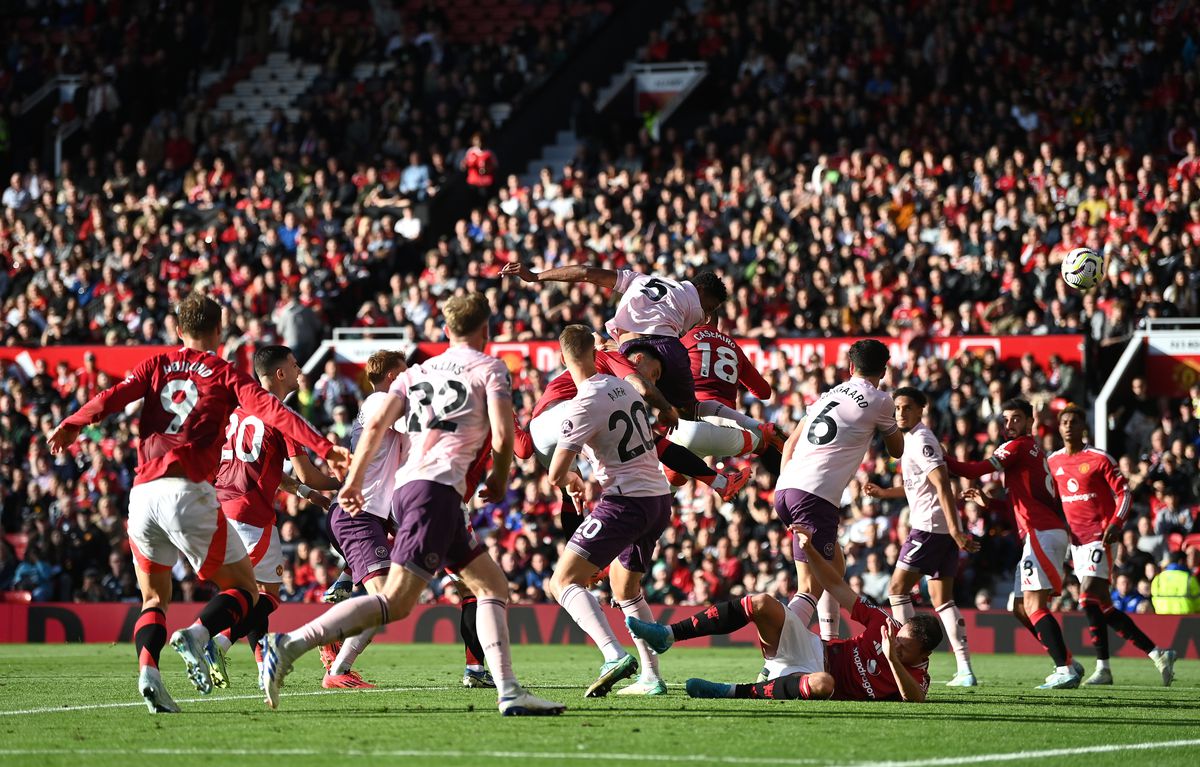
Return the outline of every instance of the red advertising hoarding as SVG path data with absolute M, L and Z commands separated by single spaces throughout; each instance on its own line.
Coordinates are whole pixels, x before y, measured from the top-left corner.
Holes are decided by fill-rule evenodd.
M 1146 341 L 1145 374 L 1150 396 L 1184 397 L 1193 386 L 1200 382 L 1200 332 L 1178 331 L 1161 331 L 1150 334 Z
M 131 642 L 141 604 L 116 603 L 92 604 L 48 603 L 44 604 L 0 604 L 0 643 Z M 1011 653 L 1043 655 L 1046 650 L 1008 612 L 967 610 L 963 612 L 971 649 L 975 653 Z M 589 640 L 558 605 L 514 605 L 507 614 L 513 644 L 586 644 Z M 386 626 L 374 641 L 398 643 L 425 642 L 458 643 L 459 609 L 450 605 L 418 605 L 407 619 Z M 1200 658 L 1200 615 L 1180 616 L 1140 615 L 1137 624 L 1161 646 L 1174 648 L 1181 658 Z M 327 605 L 283 604 L 272 616 L 273 625 L 285 630 L 298 626 L 327 610 Z M 1072 652 L 1087 656 L 1091 653 L 1086 616 L 1079 613 L 1061 614 L 1066 641 Z M 754 626 L 748 626 L 730 635 L 705 638 L 687 643 L 694 646 L 743 646 L 752 655 L 758 648 Z M 167 626 L 169 632 L 193 623 L 202 603 L 173 604 L 168 611 Z M 652 611 L 661 623 L 679 620 L 697 611 L 697 607 L 652 606 Z M 1144 653 L 1114 634 L 1110 638 L 1112 654 L 1119 657 L 1144 657 Z M 612 625 L 622 625 L 621 611 L 605 608 Z M 843 634 L 862 629 L 844 614 Z

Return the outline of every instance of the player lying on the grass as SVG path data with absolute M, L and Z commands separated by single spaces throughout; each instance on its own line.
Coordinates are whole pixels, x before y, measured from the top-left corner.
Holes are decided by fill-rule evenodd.
M 878 387 L 888 370 L 889 354 L 887 347 L 877 340 L 865 339 L 854 343 L 848 352 L 851 378 L 825 393 L 808 408 L 803 422 L 784 445 L 781 472 L 776 485 L 775 513 L 788 528 L 798 524 L 813 530 L 814 548 L 840 575 L 845 573 L 845 559 L 837 541 L 841 498 L 877 433 L 882 436 L 888 452 L 894 458 L 901 457 L 904 447 L 903 436 L 896 426 L 892 396 Z M 805 552 L 793 540 L 793 552 L 798 579 L 797 595 L 810 595 L 818 600 L 818 615 L 822 639 L 834 639 L 839 636 L 840 610 L 832 597 L 823 597 L 823 587 L 813 575 Z
M 619 378 L 597 373 L 593 340 L 586 326 L 570 325 L 559 336 L 562 358 L 579 391 L 574 398 L 560 407 L 561 435 L 549 468 L 550 482 L 583 495 L 583 481 L 572 469 L 580 452 L 590 463 L 604 494 L 570 538 L 548 584 L 548 592 L 593 640 L 605 658 L 598 677 L 587 689 L 585 697 L 603 697 L 615 683 L 636 673 L 640 663 L 625 651 L 588 586 L 592 577 L 607 565 L 614 600 L 626 616 L 652 617 L 640 586 L 659 537 L 670 523 L 672 495 L 658 464 L 646 402 L 627 384 Z M 643 672 L 638 681 L 619 694 L 662 695 L 667 691 L 659 673 L 657 657 L 635 637 Z
M 915 614 L 901 626 L 881 609 L 856 596 L 830 562 L 817 555 L 811 529 L 796 525 L 793 530 L 797 547 L 808 553 L 814 577 L 865 629 L 850 639 L 823 640 L 808 628 L 817 603 L 810 594 L 799 595 L 799 609 L 784 606 L 769 594 L 752 594 L 739 600 L 718 603 L 669 626 L 629 617 L 625 620 L 632 634 L 642 637 L 654 651 L 663 654 L 677 641 L 733 632 L 753 622 L 757 631 L 768 677 L 766 681 L 742 684 L 728 684 L 693 678 L 686 681 L 687 695 L 698 698 L 733 698 L 875 700 L 925 701 L 929 685 L 928 658 L 943 638 L 940 622 L 931 615 Z
M 172 594 L 171 569 L 183 554 L 201 578 L 215 582 L 221 591 L 203 607 L 194 626 L 173 633 L 170 644 L 184 659 L 190 680 L 202 694 L 211 694 L 212 680 L 205 653 L 212 636 L 241 623 L 251 612 L 257 592 L 254 573 L 241 537 L 227 533 L 227 524 L 210 481 L 217 471 L 225 426 L 238 405 L 325 458 L 336 471 L 346 468 L 349 452 L 331 443 L 248 376 L 214 354 L 222 335 L 221 306 L 197 292 L 180 302 L 176 310 L 182 348 L 151 356 L 132 370 L 125 379 L 96 396 L 58 426 L 47 440 L 52 453 L 61 454 L 78 436 L 81 428 L 143 400 L 138 420 L 139 445 L 135 484 L 130 494 L 128 530 L 143 607 L 133 632 L 140 669 L 139 689 L 151 713 L 180 711 L 163 683 L 158 667 L 160 654 L 167 639 L 165 614 Z
M 749 469 L 720 475 L 686 448 L 671 442 L 669 437 L 658 432 L 678 426 L 678 414 L 674 407 L 666 402 L 656 385 L 662 375 L 663 365 L 656 352 L 650 346 L 636 346 L 628 349 L 627 354 L 605 349 L 596 349 L 595 365 L 598 372 L 622 379 L 631 385 L 656 412 L 656 424 L 659 428 L 655 439 L 656 452 L 668 473 L 695 478 L 728 500 L 744 487 L 750 476 Z M 577 387 L 569 372 L 563 372 L 549 383 L 536 403 L 528 431 L 517 430 L 515 452 L 522 460 L 536 454 L 539 463 L 548 468 L 561 434 L 562 418 L 558 410 L 577 395 Z M 563 501 L 563 519 L 567 520 L 572 502 L 564 492 Z M 569 536 L 575 529 L 564 523 L 564 531 Z
M 490 430 L 493 467 L 479 496 L 494 504 L 504 499 L 512 460 L 513 422 L 510 376 L 504 363 L 482 352 L 488 340 L 489 306 L 482 294 L 472 293 L 451 297 L 442 307 L 449 350 L 398 375 L 380 407 L 366 423 L 338 502 L 351 517 L 363 513 L 365 474 L 387 431 L 402 418 L 410 446 L 397 474 L 391 509 L 397 525 L 388 577 L 380 593 L 346 600 L 311 622 L 288 634 L 270 634 L 265 638 L 263 679 L 268 706 L 278 707 L 280 687 L 295 660 L 317 647 L 408 616 L 437 569 L 452 567 L 478 597 L 477 612 L 479 635 L 498 689 L 500 712 L 505 715 L 551 715 L 563 712 L 563 705 L 540 699 L 523 689 L 512 672 L 506 613 L 509 582 L 469 528 L 461 508 L 468 472 Z
M 258 590 L 258 598 L 248 617 L 238 625 L 214 636 L 207 652 L 213 686 L 227 688 L 229 681 L 225 655 L 232 644 L 245 636 L 256 660 L 257 677 L 261 675 L 261 639 L 268 632 L 269 616 L 279 606 L 279 593 L 284 565 L 282 548 L 276 524 L 275 497 L 280 488 L 328 509 L 330 501 L 318 491 L 337 491 L 341 483 L 315 467 L 302 446 L 240 406 L 230 416 L 215 485 L 222 512 L 249 552 Z M 273 345 L 260 348 L 253 357 L 254 370 L 261 386 L 282 402 L 298 388 L 300 368 L 294 355 L 287 346 Z M 283 472 L 284 460 L 290 460 L 299 482 Z
M 1055 664 L 1055 670 L 1038 689 L 1071 689 L 1079 687 L 1083 667 L 1073 661 L 1058 621 L 1049 610 L 1050 598 L 1062 591 L 1063 565 L 1067 553 L 1068 539 L 1065 516 L 1044 452 L 1030 432 L 1033 421 L 1033 407 L 1024 399 L 1010 399 L 1001 404 L 1002 430 L 1007 441 L 996 448 L 989 460 L 963 462 L 947 457 L 947 466 L 953 474 L 974 479 L 999 471 L 1003 473 L 1005 487 L 1009 495 L 1023 542 L 1023 549 L 1015 575 L 1013 613 L 1040 641 Z M 963 494 L 964 499 L 984 498 L 976 489 Z
M 1113 564 L 1113 547 L 1120 537 L 1130 503 L 1128 483 L 1109 454 L 1087 445 L 1084 440 L 1086 424 L 1084 411 L 1076 405 L 1069 405 L 1058 414 L 1058 424 L 1064 447 L 1049 456 L 1048 462 L 1059 491 L 1070 529 L 1073 569 L 1081 584 L 1081 603 L 1088 620 L 1090 638 L 1096 652 L 1097 666 L 1084 685 L 1111 685 L 1113 681 L 1109 660 L 1108 627 L 1148 655 L 1160 672 L 1164 686 L 1169 686 L 1174 678 L 1175 650 L 1158 648 L 1136 624 L 1132 617 L 1112 605 L 1110 582 Z
M 897 425 L 904 434 L 904 451 L 901 460 L 901 484 L 887 489 L 868 482 L 864 487 L 864 494 L 870 497 L 892 499 L 907 498 L 911 530 L 903 544 L 889 587 L 889 596 L 893 617 L 903 625 L 915 614 L 911 594 L 923 575 L 928 577 L 930 597 L 957 659 L 957 672 L 947 686 L 972 687 L 978 684 L 971 666 L 964 620 L 953 598 L 955 577 L 959 564 L 959 551 L 976 552 L 981 546 L 961 528 L 956 499 L 941 447 L 933 433 L 922 421 L 928 398 L 914 387 L 901 387 L 893 393 Z
M 659 387 L 666 399 L 677 408 L 681 417 L 692 420 L 716 413 L 714 407 L 698 406 L 688 353 L 680 339 L 684 333 L 701 322 L 728 299 L 728 288 L 713 272 L 700 272 L 693 280 L 680 282 L 661 275 L 647 275 L 628 270 L 615 270 L 575 265 L 535 273 L 521 263 L 513 261 L 503 267 L 501 274 L 518 277 L 525 282 L 587 282 L 622 294 L 613 317 L 604 326 L 610 337 L 618 341 L 622 354 L 637 346 L 651 346 L 663 363 L 663 373 Z

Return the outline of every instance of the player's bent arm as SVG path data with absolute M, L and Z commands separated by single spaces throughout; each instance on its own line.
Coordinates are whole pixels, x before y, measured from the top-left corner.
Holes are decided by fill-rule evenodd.
M 805 425 L 805 419 L 801 419 L 796 428 L 789 437 L 785 443 L 780 464 L 781 467 L 786 466 L 791 459 L 797 443 L 804 431 Z
M 893 658 L 888 654 L 887 659 L 898 687 L 903 702 L 914 702 L 921 703 L 926 701 L 926 693 L 922 686 L 912 675 L 903 664 Z
M 871 497 L 888 500 L 898 500 L 905 498 L 905 492 L 902 485 L 897 485 L 885 488 L 880 486 L 869 483 L 866 489 L 864 487 L 864 493 Z M 873 492 L 867 492 L 867 488 L 873 488 Z
M 284 492 L 298 497 L 320 506 L 325 509 L 330 508 L 331 500 L 306 484 L 287 474 L 283 474 L 280 481 L 279 489 Z
M 897 459 L 903 456 L 904 446 L 903 433 L 898 430 L 884 436 L 884 440 L 885 446 L 890 456 Z
M 558 487 L 564 487 L 568 485 L 574 464 L 578 453 L 560 445 L 554 452 L 549 469 L 549 478 L 552 484 Z
M 512 400 L 507 397 L 494 396 L 488 398 L 488 411 L 491 430 L 492 469 L 485 482 L 485 486 L 481 496 L 492 502 L 497 502 L 502 499 L 507 486 L 513 458 L 513 448 L 515 437 L 515 425 Z
M 300 416 L 280 402 L 280 400 L 262 388 L 260 384 L 244 374 L 230 367 L 234 392 L 240 404 L 253 414 L 263 419 L 267 424 L 275 427 L 296 442 L 312 450 L 325 459 L 337 445 L 330 442 Z
M 360 489 L 364 481 L 365 471 L 377 452 L 387 430 L 403 415 L 406 404 L 404 399 L 392 393 L 388 392 L 380 405 L 366 421 L 354 454 L 349 472 L 345 480 L 345 487 Z
M 651 382 L 639 373 L 631 373 L 623 379 L 629 383 L 649 405 L 661 414 L 670 413 L 674 411 L 673 407 L 665 398 L 657 387 Z
M 128 405 L 145 397 L 148 392 L 150 381 L 150 373 L 154 362 L 153 358 L 134 369 L 127 377 L 108 389 L 99 393 L 63 422 L 67 424 L 82 427 L 122 410 Z
M 999 467 L 991 460 L 975 461 L 959 461 L 948 456 L 946 458 L 946 465 L 949 471 L 958 476 L 973 479 L 978 479 L 990 473 L 997 471 Z
M 766 400 L 771 398 L 774 392 L 770 384 L 752 364 L 739 347 L 735 346 L 739 361 L 739 383 L 760 400 Z
M 302 452 L 290 458 L 293 469 L 300 483 L 319 491 L 334 491 L 341 487 L 341 482 L 325 473 L 315 466 L 306 453 Z
M 945 465 L 940 465 L 933 468 L 929 473 L 929 479 L 937 494 L 941 508 L 945 517 L 949 534 L 957 539 L 961 533 L 961 529 L 955 496 L 949 471 Z

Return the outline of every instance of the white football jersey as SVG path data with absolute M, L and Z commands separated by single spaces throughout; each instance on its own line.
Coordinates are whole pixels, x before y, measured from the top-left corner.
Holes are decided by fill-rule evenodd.
M 465 346 L 453 346 L 443 353 L 400 374 L 389 391 L 404 399 L 406 404 L 402 425 L 408 436 L 409 444 L 407 456 L 397 473 L 396 488 L 416 480 L 428 480 L 456 488 L 460 494 L 465 494 L 466 476 L 491 430 L 487 402 L 494 399 L 511 400 L 511 381 L 508 369 L 500 360 Z
M 680 282 L 661 276 L 646 275 L 627 270 L 619 270 L 614 290 L 623 294 L 613 318 L 606 323 L 605 329 L 614 340 L 626 332 L 651 335 L 679 337 L 703 320 L 704 314 L 696 288 L 689 282 Z
M 364 511 L 383 519 L 391 516 L 391 502 L 395 487 L 396 472 L 405 459 L 408 442 L 407 437 L 390 426 L 385 432 L 379 448 L 365 470 L 363 487 Z M 363 401 L 358 415 L 351 427 L 350 438 L 350 448 L 352 452 L 356 449 L 367 421 L 384 406 L 387 395 L 383 392 L 374 392 Z
M 801 437 L 797 441 L 791 458 L 781 471 L 776 489 L 800 489 L 840 506 L 843 493 L 858 469 L 876 431 L 885 437 L 897 431 L 892 397 L 863 378 L 854 377 L 822 395 L 807 411 Z
M 555 408 L 555 419 L 561 419 L 561 436 L 558 447 L 582 454 L 593 465 L 594 477 L 600 484 L 604 493 L 623 496 L 646 497 L 668 494 L 670 489 L 659 463 L 647 405 L 638 393 L 625 381 L 609 375 L 596 374 L 579 385 L 576 398 Z
M 936 490 L 928 475 L 938 467 L 946 464 L 941 447 L 932 431 L 923 423 L 919 423 L 904 435 L 904 451 L 901 461 L 901 470 L 905 494 L 910 510 L 910 526 L 914 529 L 934 533 L 945 534 L 949 532 Z

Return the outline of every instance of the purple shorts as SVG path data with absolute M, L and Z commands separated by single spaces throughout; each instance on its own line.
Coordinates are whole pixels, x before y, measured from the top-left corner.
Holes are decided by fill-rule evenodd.
M 841 516 L 839 508 L 823 498 L 799 489 L 791 488 L 777 491 L 775 497 L 775 508 L 778 518 L 787 526 L 800 524 L 813 530 L 812 545 L 828 560 L 832 560 L 836 551 L 838 527 Z M 799 562 L 808 562 L 807 556 L 794 538 L 792 542 L 794 559 Z
M 348 567 L 356 583 L 360 584 L 376 575 L 386 575 L 391 565 L 389 539 L 389 533 L 392 526 L 390 519 L 384 519 L 365 512 L 352 517 L 335 503 L 328 512 L 329 528 L 335 546 L 345 559 Z
M 415 480 L 407 483 L 395 491 L 392 504 L 397 526 L 391 557 L 391 561 L 404 567 L 430 582 L 438 570 L 446 566 L 460 571 L 485 551 L 469 526 L 462 505 L 462 495 L 452 487 L 426 480 Z
M 951 535 L 918 530 L 911 530 L 902 547 L 897 564 L 897 568 L 920 573 L 932 579 L 952 578 L 957 575 L 959 560 L 959 547 Z
M 678 337 L 650 335 L 634 338 L 620 345 L 621 355 L 627 355 L 631 349 L 636 351 L 638 347 L 648 347 L 662 361 L 662 374 L 656 385 L 667 401 L 678 409 L 690 408 L 695 401 L 695 387 L 691 369 L 691 361 L 686 348 Z
M 615 558 L 630 572 L 648 573 L 656 543 L 670 523 L 672 495 L 666 494 L 661 496 L 639 497 L 604 495 L 572 535 L 566 547 L 599 568 L 607 567 Z

